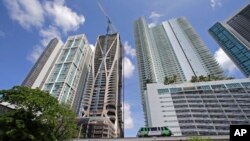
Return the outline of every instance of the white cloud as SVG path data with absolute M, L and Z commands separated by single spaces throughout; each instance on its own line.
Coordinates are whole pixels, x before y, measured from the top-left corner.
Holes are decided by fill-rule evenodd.
M 59 29 L 53 26 L 49 26 L 48 28 L 41 29 L 39 32 L 40 36 L 42 37 L 41 42 L 41 43 L 43 46 L 47 46 L 47 45 L 51 39 L 55 38 L 56 37 L 60 39 L 61 35 L 61 33 L 57 30 Z
M 69 31 L 74 31 L 78 29 L 80 25 L 84 23 L 85 19 L 83 15 L 79 15 L 71 9 L 65 5 L 65 4 L 64 0 L 43 1 L 41 4 L 39 0 L 4 0 L 5 4 L 5 5 L 10 13 L 10 15 L 13 20 L 18 22 L 22 27 L 26 29 L 30 29 L 32 26 L 42 28 L 44 28 L 44 21 L 53 22 L 54 26 L 58 27 L 58 29 L 61 29 L 65 34 Z
M 149 18 L 154 19 L 155 18 L 159 18 L 163 16 L 163 15 L 158 13 L 154 11 L 152 11 L 149 17 Z
M 128 57 L 124 57 L 123 59 L 124 67 L 124 76 L 125 78 L 129 78 L 132 77 L 133 73 L 134 73 L 135 67 L 134 65 Z
M 10 14 L 11 18 L 19 23 L 22 27 L 26 29 L 30 29 L 32 26 L 36 27 L 40 27 L 42 26 L 44 21 L 43 10 L 41 4 L 38 0 L 4 0 L 5 4 Z
M 130 46 L 132 45 L 129 45 L 128 41 L 125 41 L 124 46 L 125 54 L 131 56 L 133 59 L 136 55 L 136 50 L 135 49 Z
M 156 26 L 158 24 L 156 22 L 152 22 L 148 24 L 149 29 L 150 28 Z
M 149 17 L 150 20 L 151 18 L 152 22 L 147 25 L 150 27 L 150 28 L 156 26 L 159 21 L 159 20 L 163 15 L 158 13 L 154 11 L 152 11 Z
M 130 129 L 134 127 L 134 121 L 132 117 L 131 107 L 128 103 L 124 102 L 124 118 L 125 126 L 124 124 L 125 128 L 126 129 Z
M 226 54 L 220 47 L 215 53 L 215 55 L 214 55 L 216 59 L 218 62 L 226 72 L 228 72 L 229 75 L 231 75 L 235 73 L 237 70 L 238 72 L 238 69 L 235 65 Z
M 221 0 L 210 0 L 210 5 L 213 9 L 214 8 L 217 6 L 222 6 Z
M 84 23 L 85 19 L 83 15 L 79 15 L 75 12 L 73 11 L 68 7 L 64 5 L 64 0 L 56 0 L 52 2 L 50 1 L 49 1 L 45 3 L 45 10 L 49 16 L 53 21 L 54 24 L 58 27 L 62 29 L 64 33 L 67 33 L 69 31 L 74 31 L 78 29 L 80 25 Z
M 32 51 L 26 58 L 33 63 L 34 63 L 47 45 L 51 39 L 56 37 L 60 39 L 62 34 L 61 32 L 62 30 L 65 34 L 70 31 L 74 31 L 78 29 L 80 25 L 84 23 L 85 19 L 83 15 L 79 15 L 71 9 L 65 5 L 65 1 L 63 0 L 44 1 L 34 0 L 4 0 L 5 5 L 9 11 L 11 19 L 18 22 L 23 28 L 28 29 L 35 27 L 39 30 L 39 34 L 41 38 L 40 44 L 34 46 Z M 0 30 L 0 35 L 1 37 L 5 35 Z M 45 19 L 48 24 L 45 24 Z

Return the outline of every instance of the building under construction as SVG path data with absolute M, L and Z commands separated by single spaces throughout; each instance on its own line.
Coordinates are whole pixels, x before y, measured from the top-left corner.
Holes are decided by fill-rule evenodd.
M 82 103 L 80 113 L 80 117 L 78 120 L 79 127 L 79 131 L 78 138 L 114 138 L 123 137 L 123 116 L 121 108 L 122 108 L 122 49 L 122 45 L 120 41 L 120 37 L 118 33 L 108 34 L 102 35 L 98 37 L 95 48 L 95 51 L 92 63 L 91 70 L 89 73 L 88 83 L 84 94 L 82 99 Z

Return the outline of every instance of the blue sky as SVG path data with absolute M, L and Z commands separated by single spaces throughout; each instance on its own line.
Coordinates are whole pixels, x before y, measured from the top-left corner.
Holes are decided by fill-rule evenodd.
M 36 59 L 42 51 L 49 40 L 54 37 L 59 37 L 62 41 L 66 41 L 67 36 L 85 33 L 90 44 L 95 44 L 97 36 L 106 32 L 106 21 L 103 15 L 99 9 L 96 0 L 52 0 L 48 1 L 42 0 L 1 0 L 0 5 L 0 89 L 8 89 L 15 85 L 19 85 L 24 79 L 27 74 L 30 70 Z M 231 16 L 241 8 L 249 3 L 249 0 L 158 0 L 100 0 L 106 12 L 110 17 L 120 34 L 126 52 L 125 63 L 125 120 L 125 136 L 135 136 L 138 128 L 144 125 L 144 121 L 143 116 L 139 92 L 138 76 L 133 35 L 133 21 L 144 15 L 151 27 L 165 20 L 185 16 L 190 22 L 222 66 L 225 70 L 226 74 L 240 79 L 242 75 L 210 36 L 207 31 L 216 21 L 224 21 Z

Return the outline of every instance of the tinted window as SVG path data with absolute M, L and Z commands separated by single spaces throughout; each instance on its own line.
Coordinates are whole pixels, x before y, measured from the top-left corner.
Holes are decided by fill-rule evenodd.
M 152 126 L 151 131 L 157 131 L 157 127 L 153 127 Z

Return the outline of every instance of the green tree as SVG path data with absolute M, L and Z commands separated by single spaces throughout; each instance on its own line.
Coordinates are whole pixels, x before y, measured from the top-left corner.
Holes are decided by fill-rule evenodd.
M 167 85 L 169 84 L 169 78 L 166 76 L 164 80 L 164 84 Z
M 172 83 L 175 83 L 177 80 L 177 75 L 173 75 L 172 79 Z
M 207 81 L 211 81 L 212 79 L 212 75 L 209 74 L 207 77 Z
M 177 75 L 172 75 L 174 76 L 168 77 L 166 76 L 164 80 L 164 84 L 166 85 L 175 83 L 177 80 Z
M 4 101 L 16 106 L 16 108 L 10 111 L 0 115 L 0 140 L 9 141 L 17 140 L 20 141 L 52 141 L 58 140 L 58 141 L 70 139 L 75 134 L 76 128 L 76 124 L 75 115 L 73 111 L 71 111 L 69 107 L 65 105 L 60 105 L 57 100 L 46 92 L 42 91 L 38 89 L 31 89 L 27 87 L 16 86 L 9 90 L 0 90 L 1 103 Z
M 143 84 L 146 88 L 147 84 L 152 83 L 154 82 L 150 79 L 145 79 L 147 80 L 144 80 Z
M 152 80 L 150 79 L 146 79 L 145 82 L 145 84 L 152 83 Z
M 207 79 L 205 78 L 207 77 L 202 75 L 198 77 L 199 81 L 202 82 L 206 81 Z
M 202 76 L 192 76 L 191 80 L 189 81 L 192 82 L 200 82 L 213 81 L 222 80 L 226 80 L 235 79 L 232 77 L 223 77 L 215 76 L 208 74 L 210 75 L 205 76 L 201 75 Z
M 196 76 L 192 76 L 191 80 L 189 81 L 194 82 L 198 82 L 199 80 L 200 79 Z

